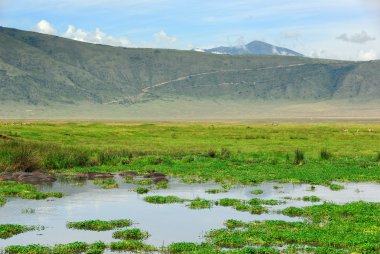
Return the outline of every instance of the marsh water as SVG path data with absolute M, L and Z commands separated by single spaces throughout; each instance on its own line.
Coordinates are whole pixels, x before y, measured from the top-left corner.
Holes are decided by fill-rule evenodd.
M 338 203 L 343 203 L 362 200 L 372 202 L 380 202 L 380 184 L 372 183 L 344 183 L 344 189 L 337 191 L 333 191 L 324 186 L 315 186 L 315 190 L 311 191 L 309 184 L 271 183 L 264 183 L 260 185 L 247 187 L 234 187 L 226 193 L 209 194 L 205 191 L 209 189 L 222 188 L 216 183 L 189 184 L 181 183 L 174 179 L 170 181 L 168 189 L 151 190 L 148 194 L 141 195 L 134 192 L 136 185 L 124 183 L 122 178 L 117 178 L 120 187 L 116 189 L 103 189 L 89 181 L 84 182 L 80 185 L 69 182 L 59 181 L 49 186 L 40 186 L 41 191 L 62 192 L 66 195 L 62 198 L 52 198 L 45 200 L 27 200 L 9 197 L 7 205 L 0 207 L 0 224 L 40 225 L 45 227 L 44 230 L 27 232 L 5 240 L 0 239 L 0 248 L 11 245 L 45 244 L 50 245 L 78 241 L 93 242 L 98 241 L 109 242 L 116 241 L 112 237 L 112 231 L 97 232 L 67 229 L 65 224 L 70 221 L 79 221 L 97 219 L 105 220 L 120 219 L 131 219 L 136 224 L 132 226 L 148 231 L 151 235 L 145 242 L 157 247 L 183 241 L 190 242 L 200 242 L 207 231 L 223 227 L 223 222 L 229 219 L 234 219 L 246 221 L 263 220 L 275 220 L 298 221 L 302 218 L 288 217 L 275 212 L 289 206 L 307 206 L 327 201 Z M 147 203 L 142 199 L 147 195 L 174 195 L 182 198 L 193 199 L 198 197 L 210 200 L 217 200 L 223 198 L 234 198 L 247 200 L 252 198 L 284 200 L 285 204 L 269 206 L 269 212 L 259 215 L 254 215 L 247 212 L 241 212 L 229 207 L 214 206 L 209 209 L 190 210 L 185 204 L 164 204 L 160 205 Z M 313 195 L 321 198 L 321 202 L 312 203 L 294 199 Z M 264 194 L 256 195 L 249 193 L 255 189 L 262 189 Z M 294 198 L 285 200 L 284 196 Z

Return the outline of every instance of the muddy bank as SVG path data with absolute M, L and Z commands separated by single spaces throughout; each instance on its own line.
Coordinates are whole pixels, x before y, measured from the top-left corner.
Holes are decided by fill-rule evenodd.
M 6 172 L 0 175 L 0 181 L 15 181 L 33 184 L 37 184 L 50 183 L 55 182 L 57 179 L 54 174 L 45 172 L 41 170 L 36 170 L 32 172 Z M 126 171 L 116 174 L 122 177 L 140 178 L 144 178 L 152 180 L 155 183 L 162 181 L 170 181 L 165 174 L 157 172 L 152 172 L 145 174 L 138 174 L 137 172 L 129 171 Z M 86 172 L 82 173 L 78 173 L 73 175 L 69 175 L 71 179 L 81 181 L 91 180 L 104 179 L 114 178 L 115 174 L 111 173 L 99 172 Z
M 0 181 L 14 181 L 32 184 L 34 184 L 51 183 L 56 181 L 57 180 L 55 176 L 51 173 L 47 173 L 41 170 L 35 170 L 37 171 L 29 172 L 21 172 L 3 173 L 0 177 Z

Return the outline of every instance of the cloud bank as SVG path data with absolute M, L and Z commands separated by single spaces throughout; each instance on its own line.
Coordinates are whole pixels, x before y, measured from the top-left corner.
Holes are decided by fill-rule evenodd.
M 100 28 L 96 28 L 94 32 L 91 32 L 85 31 L 79 28 L 75 28 L 73 25 L 69 25 L 66 31 L 63 35 L 64 37 L 75 40 L 79 41 L 92 43 L 99 44 L 104 44 L 114 46 L 131 46 L 131 44 L 127 37 L 120 38 L 116 38 L 108 35 L 100 30 Z
M 48 34 L 52 35 L 56 34 L 56 30 L 49 22 L 45 20 L 42 20 L 37 23 L 36 28 L 35 30 L 40 33 Z
M 154 37 L 157 43 L 160 44 L 164 46 L 170 46 L 176 43 L 177 42 L 177 38 L 175 36 L 171 36 L 167 35 L 164 31 L 160 31 L 160 32 L 154 34 Z
M 352 35 L 348 35 L 345 33 L 342 34 L 335 38 L 339 39 L 337 40 L 342 40 L 347 42 L 363 44 L 369 41 L 376 40 L 376 38 L 371 36 L 365 31 L 364 30 L 359 33 L 354 34 Z
M 36 26 L 35 31 L 46 34 L 55 35 L 59 35 L 66 38 L 79 41 L 97 44 L 101 44 L 113 46 L 124 47 L 163 47 L 172 48 L 176 46 L 177 40 L 176 36 L 169 36 L 166 32 L 162 30 L 158 32 L 153 34 L 154 41 L 152 42 L 133 43 L 126 37 L 117 37 L 111 36 L 102 31 L 100 28 L 96 28 L 95 31 L 87 31 L 81 28 L 77 28 L 73 25 L 69 25 L 64 33 L 59 34 L 52 24 L 45 20 L 40 20 Z

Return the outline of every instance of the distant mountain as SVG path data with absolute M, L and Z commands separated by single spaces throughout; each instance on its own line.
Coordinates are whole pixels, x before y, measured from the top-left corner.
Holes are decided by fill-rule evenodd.
M 110 118 L 118 112 L 120 117 L 165 116 L 183 118 L 187 116 L 208 118 L 213 117 L 246 117 L 252 114 L 272 116 L 275 104 L 287 105 L 302 104 L 301 108 L 290 108 L 296 114 L 306 112 L 306 104 L 319 115 L 325 107 L 315 107 L 313 103 L 349 101 L 349 107 L 336 109 L 334 105 L 331 112 L 338 115 L 344 111 L 351 115 L 351 109 L 359 110 L 351 101 L 357 102 L 361 106 L 380 114 L 376 105 L 380 105 L 380 61 L 360 62 L 317 59 L 293 56 L 241 55 L 220 55 L 180 50 L 128 48 L 115 47 L 85 43 L 54 36 L 0 27 L 0 118 L 18 116 L 32 118 L 40 116 L 46 118 L 55 117 L 66 118 L 75 113 L 77 118 L 90 117 L 94 119 L 101 117 Z M 255 52 L 264 53 L 268 48 L 263 43 L 249 43 L 247 49 L 257 48 Z M 370 100 L 376 102 L 374 107 L 365 105 Z M 286 110 L 283 105 L 277 109 Z M 264 45 L 260 51 L 258 45 Z M 287 112 L 279 115 L 286 116 Z M 263 109 L 264 104 L 269 106 Z
M 261 41 L 253 41 L 245 45 L 230 47 L 225 47 L 223 46 L 215 48 L 207 49 L 203 50 L 206 52 L 217 54 L 241 55 L 271 55 L 294 56 L 304 56 L 299 53 L 289 49 L 272 45 Z

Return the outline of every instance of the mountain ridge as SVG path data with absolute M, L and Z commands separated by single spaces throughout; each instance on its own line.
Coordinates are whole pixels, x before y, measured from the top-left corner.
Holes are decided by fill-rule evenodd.
M 239 46 L 234 46 L 230 47 L 222 46 L 214 48 L 203 50 L 206 52 L 217 54 L 242 55 L 273 55 L 294 56 L 298 56 L 302 57 L 303 54 L 294 51 L 287 48 L 275 46 L 265 42 L 255 40 L 247 44 Z
M 362 104 L 368 101 L 376 101 L 380 99 L 380 61 L 359 62 L 317 59 L 293 56 L 233 55 L 219 55 L 207 53 L 166 49 L 146 49 L 114 47 L 80 42 L 54 36 L 0 27 L 0 106 L 0 116 L 12 111 L 11 105 L 27 109 L 29 105 L 41 108 L 47 112 L 56 106 L 61 108 L 79 105 L 96 105 L 97 110 L 112 105 L 117 105 L 129 112 L 137 105 L 155 113 L 154 105 L 166 105 L 173 107 L 169 102 L 174 101 L 179 104 L 186 99 L 186 110 L 199 109 L 199 102 L 211 101 L 201 105 L 217 105 L 230 102 L 238 108 L 237 104 L 252 107 L 261 103 L 268 104 L 280 102 L 286 104 L 345 101 L 349 104 L 355 103 Z M 161 106 L 161 111 L 170 110 Z

